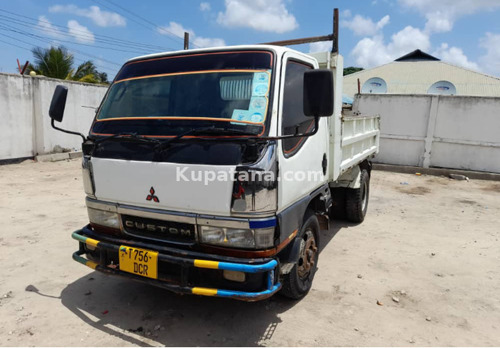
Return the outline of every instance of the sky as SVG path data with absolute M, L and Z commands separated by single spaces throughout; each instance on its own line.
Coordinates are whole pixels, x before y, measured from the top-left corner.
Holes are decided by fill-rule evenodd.
M 368 68 L 385 64 L 416 49 L 420 49 L 449 63 L 491 75 L 500 77 L 500 0 L 266 0 L 85 0 L 0 0 L 0 72 L 18 73 L 16 58 L 23 64 L 27 60 L 32 60 L 31 48 L 63 45 L 74 55 L 76 65 L 90 59 L 112 79 L 123 63 L 130 58 L 151 53 L 183 49 L 183 32 L 190 32 L 190 48 L 258 43 L 332 34 L 333 8 L 339 8 L 340 14 L 339 50 L 345 59 L 345 65 Z M 326 51 L 332 47 L 330 42 L 292 46 L 302 52 Z

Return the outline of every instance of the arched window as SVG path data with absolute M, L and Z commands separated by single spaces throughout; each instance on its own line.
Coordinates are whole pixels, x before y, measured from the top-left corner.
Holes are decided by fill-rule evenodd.
M 427 93 L 430 94 L 451 95 L 455 95 L 457 94 L 455 85 L 448 81 L 446 81 L 442 80 L 444 81 L 439 81 L 435 83 L 428 89 Z
M 362 90 L 361 88 L 361 93 L 376 94 L 383 94 L 387 93 L 387 85 L 385 81 L 381 78 L 375 77 L 367 80 L 363 85 Z

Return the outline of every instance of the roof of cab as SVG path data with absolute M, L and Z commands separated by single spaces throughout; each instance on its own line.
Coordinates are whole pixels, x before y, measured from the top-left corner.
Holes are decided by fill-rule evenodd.
M 128 60 L 127 63 L 129 62 L 148 59 L 188 54 L 197 54 L 218 51 L 227 51 L 250 50 L 263 50 L 274 51 L 277 55 L 281 55 L 285 52 L 291 51 L 306 56 L 308 55 L 292 49 L 287 47 L 268 45 L 238 45 L 236 46 L 226 46 L 206 48 L 174 51 L 163 52 L 152 54 L 135 57 Z

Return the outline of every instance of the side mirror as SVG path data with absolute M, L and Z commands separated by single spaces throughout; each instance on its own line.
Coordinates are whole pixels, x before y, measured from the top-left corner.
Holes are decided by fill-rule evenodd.
M 68 88 L 62 85 L 57 85 L 53 95 L 49 110 L 49 115 L 51 118 L 51 126 L 55 129 L 62 132 L 70 134 L 79 135 L 82 139 L 84 143 L 86 140 L 85 136 L 78 132 L 70 131 L 56 127 L 54 121 L 61 122 L 63 118 L 66 101 L 68 92 Z
M 53 95 L 49 110 L 49 116 L 54 120 L 60 122 L 62 121 L 67 98 L 68 88 L 62 85 L 57 85 Z
M 333 71 L 326 69 L 307 70 L 304 74 L 304 80 L 303 111 L 306 116 L 320 117 L 325 116 L 331 116 L 333 113 L 333 102 L 334 98 L 333 81 Z

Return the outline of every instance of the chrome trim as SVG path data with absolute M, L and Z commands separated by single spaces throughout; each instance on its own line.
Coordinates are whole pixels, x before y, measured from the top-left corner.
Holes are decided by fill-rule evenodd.
M 112 203 L 101 201 L 96 200 L 88 196 L 86 198 L 86 205 L 87 207 L 106 211 L 111 212 L 117 212 L 117 205 L 114 203 Z
M 268 211 L 256 212 L 231 212 L 231 217 L 235 218 L 240 219 L 244 218 L 250 220 L 260 219 L 264 219 L 271 216 L 276 216 L 277 212 L 278 211 L 272 210 Z
M 197 224 L 200 225 L 220 227 L 232 228 L 243 229 L 250 229 L 249 224 L 249 220 L 247 219 L 232 219 L 230 220 L 226 219 L 208 218 L 198 217 L 197 220 Z
M 87 195 L 95 199 L 95 184 L 93 176 L 93 172 L 91 158 L 90 156 L 85 155 L 82 159 L 82 174 L 84 190 Z
M 117 203 L 113 203 L 97 200 L 87 197 L 86 202 L 87 206 L 95 209 L 99 209 L 111 212 L 115 212 L 121 214 L 129 215 L 146 218 L 175 222 L 194 224 L 196 224 L 196 214 L 190 213 L 174 212 L 134 206 L 124 205 Z
M 264 214 L 266 215 L 275 213 L 277 209 L 278 167 L 277 156 L 277 147 L 275 142 L 271 142 L 267 146 L 259 160 L 255 163 L 247 166 L 240 166 L 236 167 L 237 178 L 232 185 L 241 185 L 240 189 L 235 189 L 235 192 L 239 192 L 242 188 L 244 193 L 244 198 L 238 199 L 233 196 L 231 202 L 231 214 L 235 216 L 250 216 Z M 238 173 L 248 173 L 248 181 L 242 182 L 238 180 Z
M 118 205 L 117 210 L 119 214 L 125 215 L 129 215 L 146 218 L 175 222 L 192 224 L 196 224 L 196 218 L 195 214 L 185 215 L 182 213 L 166 212 L 168 211 L 163 212 L 160 210 L 137 207 L 135 207 Z
M 261 221 L 277 217 L 274 213 L 270 214 L 259 213 L 255 219 L 217 216 L 189 213 L 166 211 L 155 209 L 124 205 L 97 200 L 87 197 L 86 202 L 87 207 L 113 212 L 123 215 L 129 215 L 137 217 L 147 218 L 171 222 L 185 223 L 194 225 L 195 242 L 199 242 L 198 233 L 198 225 L 203 225 L 232 228 L 250 229 L 250 221 Z M 165 242 L 165 240 L 151 238 L 131 233 L 124 228 L 122 219 L 120 215 L 121 231 L 125 234 L 142 238 Z M 172 241 L 167 242 L 182 244 L 190 244 Z

